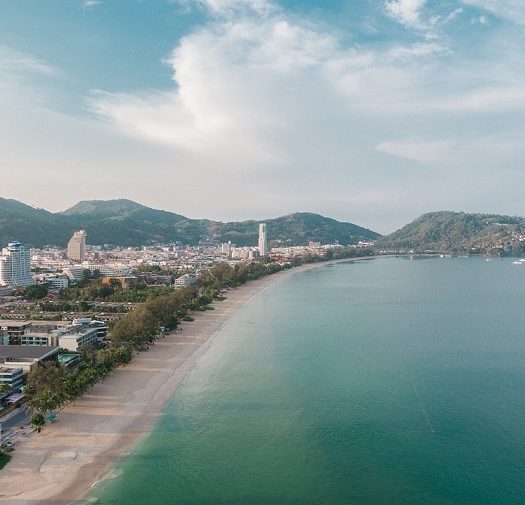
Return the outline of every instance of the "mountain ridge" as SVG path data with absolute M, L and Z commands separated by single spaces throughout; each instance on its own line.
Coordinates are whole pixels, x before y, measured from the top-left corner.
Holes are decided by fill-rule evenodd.
M 88 244 L 97 245 L 108 244 L 126 246 L 136 246 L 157 242 L 180 242 L 191 245 L 208 240 L 223 242 L 230 240 L 240 246 L 257 244 L 258 231 L 257 224 L 267 222 L 269 240 L 277 243 L 298 245 L 305 244 L 312 240 L 327 243 L 339 242 L 344 245 L 354 244 L 362 240 L 375 240 L 380 234 L 352 223 L 343 222 L 313 213 L 294 213 L 271 219 L 228 222 L 189 218 L 169 211 L 154 209 L 128 199 L 98 200 L 84 200 L 61 212 L 51 212 L 33 207 L 16 200 L 0 198 L 0 245 L 16 239 L 33 246 L 56 245 L 64 247 L 74 231 L 83 227 L 88 232 Z

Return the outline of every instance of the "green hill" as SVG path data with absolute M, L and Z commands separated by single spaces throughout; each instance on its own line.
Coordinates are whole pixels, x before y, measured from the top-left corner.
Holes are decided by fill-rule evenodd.
M 380 239 L 376 243 L 377 248 L 396 251 L 434 252 L 445 253 L 468 254 L 476 253 L 487 254 L 501 254 L 520 253 L 525 251 L 525 218 L 490 214 L 475 214 L 471 213 L 442 211 L 425 214 L 393 233 Z
M 259 221 L 249 221 L 225 223 L 209 220 L 190 219 L 175 213 L 150 208 L 129 200 L 83 201 L 61 213 L 52 213 L 41 209 L 37 209 L 14 200 L 0 199 L 0 245 L 12 240 L 19 240 L 34 247 L 53 244 L 64 247 L 74 231 L 81 228 L 87 231 L 89 244 L 96 245 L 109 244 L 125 246 L 138 246 L 155 242 L 163 243 L 179 241 L 185 244 L 195 245 L 202 241 L 212 240 L 222 242 L 230 240 L 240 246 L 257 244 Z M 372 240 L 380 237 L 377 233 L 350 223 L 344 223 L 315 214 L 305 213 L 297 213 L 282 217 L 266 220 L 269 240 L 276 243 L 300 245 L 312 240 L 327 243 L 339 242 L 344 245 L 353 244 L 361 240 Z

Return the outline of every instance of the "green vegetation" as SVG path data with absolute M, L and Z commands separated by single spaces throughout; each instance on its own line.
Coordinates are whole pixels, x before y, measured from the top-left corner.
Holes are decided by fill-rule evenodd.
M 38 247 L 50 244 L 65 246 L 74 230 L 82 228 L 87 230 L 90 244 L 98 245 L 109 244 L 128 246 L 138 246 L 153 242 L 181 242 L 193 245 L 211 238 L 220 241 L 231 241 L 240 245 L 257 245 L 257 221 L 223 223 L 209 220 L 190 219 L 174 213 L 149 208 L 129 200 L 84 201 L 61 213 L 51 213 L 41 209 L 36 209 L 17 201 L 0 198 L 0 243 L 6 243 L 12 236 L 23 242 Z M 268 224 L 269 240 L 285 244 L 305 244 L 312 240 L 327 243 L 355 244 L 360 240 L 370 240 L 379 237 L 377 233 L 350 223 L 344 223 L 312 213 L 297 213 L 264 221 Z
M 37 413 L 32 416 L 30 421 L 32 426 L 36 427 L 38 429 L 39 433 L 41 429 L 45 424 L 46 423 L 44 415 L 40 413 Z
M 66 374 L 66 370 L 56 362 L 49 361 L 39 366 L 33 367 L 29 375 L 25 392 L 29 397 L 29 410 L 33 415 L 31 422 L 37 427 L 42 426 L 41 422 L 45 420 L 45 416 L 49 413 L 55 413 L 70 401 L 86 392 L 91 387 L 105 377 L 117 366 L 128 363 L 132 358 L 132 350 L 129 346 L 117 345 L 111 345 L 101 349 L 88 349 L 83 353 L 82 365 L 74 370 L 70 374 Z
M 10 461 L 11 457 L 9 454 L 7 454 L 1 450 L 0 451 L 0 470 Z
M 25 288 L 24 295 L 28 300 L 35 300 L 44 298 L 48 294 L 48 290 L 46 285 L 42 285 L 36 284 L 37 285 L 32 285 Z
M 204 296 L 199 296 L 197 288 L 192 286 L 188 286 L 157 297 L 142 304 L 114 323 L 111 329 L 112 342 L 129 344 L 138 349 L 149 342 L 153 342 L 155 337 L 160 331 L 161 326 L 168 327 L 176 327 L 180 319 L 186 317 L 189 310 L 198 309 L 212 301 Z
M 525 252 L 525 241 L 520 241 L 519 237 L 525 237 L 525 218 L 486 214 L 475 214 L 451 212 L 435 212 L 424 215 L 397 231 L 377 241 L 375 245 L 378 249 L 394 250 L 402 252 L 410 250 L 417 252 L 429 252 L 467 254 L 520 254 Z
M 40 414 L 44 416 L 49 412 L 53 412 L 59 409 L 69 400 L 67 392 L 64 385 L 65 375 L 64 369 L 52 361 L 48 361 L 39 366 L 34 366 L 29 374 L 26 389 L 26 393 L 30 398 L 28 405 L 29 411 L 35 414 Z

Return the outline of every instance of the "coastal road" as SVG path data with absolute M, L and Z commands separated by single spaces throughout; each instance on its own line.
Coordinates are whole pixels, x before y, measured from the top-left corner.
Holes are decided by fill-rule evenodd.
M 9 431 L 20 426 L 27 426 L 29 423 L 29 415 L 25 406 L 21 406 L 23 407 L 19 407 L 12 412 L 5 421 L 1 421 L 2 427 L 2 431 L 4 434 Z
M 26 406 L 23 406 L 18 408 L 6 417 L 8 417 L 0 423 L 1 427 L 1 441 L 3 444 L 12 445 L 16 443 L 20 438 L 25 436 L 34 429 L 30 426 L 30 418 Z M 20 426 L 24 426 L 26 429 L 20 429 Z

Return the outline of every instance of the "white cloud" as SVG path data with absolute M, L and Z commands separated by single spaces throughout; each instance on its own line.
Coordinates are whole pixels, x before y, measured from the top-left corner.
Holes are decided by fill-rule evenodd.
M 22 52 L 13 49 L 9 47 L 0 45 L 0 69 L 7 73 L 16 74 L 20 74 L 24 72 L 31 72 L 40 74 L 51 77 L 56 77 L 61 75 L 63 73 L 57 68 L 42 60 Z
M 472 112 L 476 113 L 491 112 L 495 112 L 501 114 L 513 111 L 525 111 L 525 87 L 521 84 L 509 85 L 502 84 L 476 88 L 468 92 L 455 96 L 449 97 L 434 104 L 437 107 L 443 110 L 458 112 Z
M 395 46 L 388 50 L 386 54 L 388 56 L 393 60 L 411 59 L 415 57 L 426 57 L 435 55 L 439 55 L 450 51 L 445 45 L 434 43 L 417 43 L 409 46 Z
M 471 24 L 478 24 L 485 25 L 489 24 L 489 20 L 487 16 L 486 15 L 483 15 L 479 16 L 471 18 Z
M 450 140 L 430 141 L 426 141 L 415 139 L 406 139 L 384 142 L 377 145 L 376 149 L 381 152 L 427 164 L 436 164 L 445 161 L 450 152 L 453 144 Z
M 384 7 L 387 14 L 393 19 L 407 28 L 418 31 L 428 39 L 433 39 L 441 36 L 445 26 L 453 21 L 465 11 L 462 7 L 457 8 L 447 13 L 440 10 L 435 6 L 431 9 L 427 4 L 427 0 L 385 0 Z
M 268 14 L 276 11 L 277 7 L 271 1 L 265 0 L 171 0 L 175 3 L 177 3 L 185 7 L 195 6 L 207 9 L 212 14 L 220 16 L 227 16 L 242 12 L 253 12 L 259 14 Z
M 412 28 L 420 29 L 427 26 L 422 19 L 422 11 L 426 4 L 426 0 L 386 0 L 385 7 L 388 14 L 397 21 L 406 26 Z
M 525 2 L 522 0 L 461 0 L 463 4 L 473 7 L 476 7 L 490 12 L 496 16 L 512 21 L 519 24 L 525 24 Z
M 102 3 L 102 0 L 83 0 L 83 7 L 85 8 L 89 8 L 93 7 Z
M 28 55 L 0 52 L 0 69 L 7 69 L 12 78 L 0 80 L 0 133 L 3 165 L 8 173 L 5 186 L 17 197 L 48 207 L 67 206 L 56 199 L 93 198 L 92 180 L 97 180 L 97 197 L 124 196 L 194 217 L 232 218 L 267 217 L 298 210 L 316 211 L 384 230 L 431 208 L 458 208 L 468 205 L 480 212 L 488 194 L 494 206 L 511 200 L 520 202 L 525 175 L 519 161 L 525 156 L 521 133 L 513 130 L 525 113 L 524 77 L 521 50 L 486 39 L 494 57 L 481 50 L 477 56 L 466 55 L 447 37 L 402 45 L 398 40 L 347 46 L 333 28 L 278 11 L 269 12 L 240 8 L 234 0 L 207 5 L 216 15 L 181 39 L 167 60 L 172 69 L 173 87 L 167 90 L 120 93 L 94 92 L 90 102 L 95 115 L 81 120 L 52 111 L 41 97 L 35 98 L 34 74 L 46 75 L 48 64 Z M 52 189 L 58 183 L 75 187 L 75 194 L 58 195 Z M 477 201 L 470 190 L 475 180 L 483 197 Z M 31 198 L 29 186 L 49 189 Z M 513 174 L 493 183 L 500 169 Z M 428 24 L 428 13 L 419 14 L 421 23 Z M 25 68 L 25 85 L 18 69 Z

